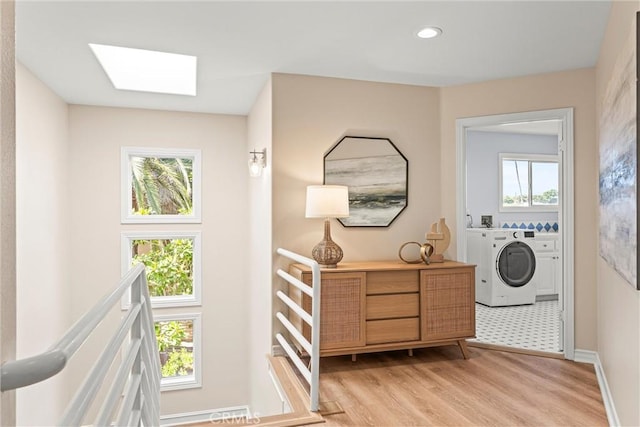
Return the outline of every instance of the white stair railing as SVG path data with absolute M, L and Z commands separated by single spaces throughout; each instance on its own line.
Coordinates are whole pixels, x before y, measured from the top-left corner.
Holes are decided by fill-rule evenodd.
M 144 266 L 140 263 L 125 275 L 115 289 L 104 297 L 90 310 L 77 321 L 62 338 L 47 351 L 39 355 L 19 360 L 6 362 L 1 368 L 1 390 L 6 391 L 38 383 L 59 373 L 110 311 L 121 301 L 121 297 L 130 290 L 131 304 L 123 314 L 123 318 L 84 382 L 69 404 L 59 424 L 63 426 L 80 426 L 95 400 L 96 395 L 103 385 L 111 385 L 92 425 L 101 426 L 114 425 L 123 426 L 159 426 L 160 381 L 161 377 L 160 363 Z M 107 375 L 122 346 L 125 342 L 124 356 L 109 384 L 104 384 Z
M 276 333 L 276 339 L 293 362 L 310 386 L 310 410 L 316 412 L 319 408 L 319 365 L 320 343 L 320 309 L 321 291 L 320 270 L 317 262 L 285 249 L 279 248 L 276 253 L 292 260 L 310 267 L 312 271 L 312 283 L 311 287 L 281 269 L 276 270 L 278 275 L 297 288 L 312 299 L 312 311 L 308 313 L 282 291 L 278 291 L 276 295 L 307 324 L 311 327 L 311 343 L 307 340 L 297 328 L 280 312 L 276 313 L 277 318 L 307 353 L 310 357 L 310 370 L 304 363 L 284 336 L 280 333 Z

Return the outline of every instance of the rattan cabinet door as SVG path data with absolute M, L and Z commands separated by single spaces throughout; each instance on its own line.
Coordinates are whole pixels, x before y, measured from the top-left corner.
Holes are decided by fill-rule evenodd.
M 421 275 L 421 332 L 423 341 L 431 341 L 475 337 L 475 279 L 473 267 L 433 270 L 422 270 Z
M 321 308 L 320 345 L 321 351 L 325 350 L 365 346 L 365 318 L 366 314 L 365 299 L 365 280 L 366 274 L 362 272 L 346 273 L 329 273 L 323 272 L 321 284 Z
M 323 271 L 322 276 L 320 303 L 320 351 L 332 350 L 353 347 L 365 346 L 366 298 L 365 272 L 338 273 Z M 289 296 L 292 300 L 301 305 L 306 312 L 311 314 L 311 299 L 294 286 L 289 286 Z M 311 327 L 291 310 L 289 314 L 289 320 L 302 334 L 307 340 L 311 341 Z M 311 287 L 311 273 L 292 268 L 290 273 Z

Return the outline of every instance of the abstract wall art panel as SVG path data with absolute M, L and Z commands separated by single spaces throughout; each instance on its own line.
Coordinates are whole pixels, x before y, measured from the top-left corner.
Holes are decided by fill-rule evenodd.
M 606 89 L 601 107 L 600 120 L 599 211 L 600 226 L 599 230 L 600 256 L 631 285 L 638 289 L 637 272 L 638 261 L 637 254 L 638 241 L 637 224 L 638 209 L 637 190 L 637 172 L 638 166 L 637 135 L 637 32 L 633 31 L 624 46 L 616 62 Z

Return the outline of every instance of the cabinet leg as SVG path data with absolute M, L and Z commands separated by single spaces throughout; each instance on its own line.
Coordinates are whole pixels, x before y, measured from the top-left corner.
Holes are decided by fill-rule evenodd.
M 408 355 L 409 357 L 413 357 L 413 349 L 408 349 Z
M 357 360 L 357 356 L 356 354 L 352 354 L 351 356 L 351 360 L 352 362 L 356 362 Z
M 465 359 L 469 359 L 470 357 L 470 355 L 467 346 L 466 340 L 458 340 L 457 342 L 463 355 L 464 360 Z

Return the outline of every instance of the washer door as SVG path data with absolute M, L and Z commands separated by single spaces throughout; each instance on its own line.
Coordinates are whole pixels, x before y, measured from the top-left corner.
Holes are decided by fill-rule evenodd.
M 532 250 L 526 243 L 519 241 L 514 241 L 504 246 L 500 251 L 496 260 L 496 269 L 499 277 L 506 285 L 517 288 L 525 285 L 530 282 L 535 272 L 536 263 L 534 254 Z

